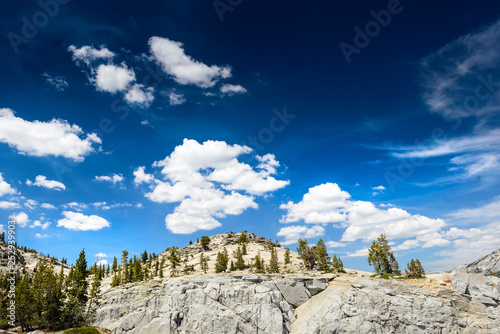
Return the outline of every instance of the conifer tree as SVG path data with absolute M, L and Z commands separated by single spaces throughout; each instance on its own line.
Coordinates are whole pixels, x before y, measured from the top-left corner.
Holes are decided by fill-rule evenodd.
M 235 270 L 244 270 L 246 267 L 243 256 L 243 252 L 241 248 L 238 245 L 238 247 L 234 253 L 234 256 L 236 260 L 235 266 Z
M 261 257 L 260 253 L 260 249 L 257 254 L 254 258 L 254 262 L 253 266 L 256 272 L 258 273 L 262 273 L 264 272 L 264 268 L 265 266 L 264 261 Z
M 310 247 L 309 248 L 307 239 L 302 239 L 300 238 L 298 239 L 299 245 L 297 248 L 297 252 L 299 253 L 299 258 L 303 260 L 304 266 L 310 270 L 312 270 L 314 267 L 316 263 L 316 254 L 315 247 Z
M 323 240 L 320 238 L 318 241 L 315 249 L 316 253 L 316 261 L 319 270 L 326 272 L 329 270 L 330 264 L 330 258 L 328 254 L 327 248 Z
M 58 278 L 58 283 L 61 289 L 62 290 L 64 282 L 64 268 L 61 264 L 61 267 Z
M 277 254 L 276 250 L 274 246 L 272 246 L 271 249 L 271 256 L 270 260 L 269 269 L 268 271 L 271 273 L 279 273 L 279 266 Z
M 224 247 L 223 252 L 218 252 L 216 260 L 215 269 L 216 273 L 218 273 L 226 271 L 227 269 L 229 258 L 228 253 L 226 247 Z
M 117 266 L 118 268 L 117 263 L 117 259 L 118 258 L 114 257 L 112 267 L 113 272 L 116 273 L 117 271 Z
M 341 259 L 334 254 L 334 256 L 332 259 L 332 266 L 334 270 L 338 273 L 340 272 L 344 272 L 344 269 L 343 264 Z
M 285 251 L 284 260 L 284 264 L 286 265 L 290 264 L 291 260 L 290 262 L 290 250 L 287 248 Z
M 128 256 L 129 252 L 125 249 L 123 250 L 122 251 L 121 263 L 122 265 L 122 282 L 123 284 L 127 282 L 128 278 L 128 270 L 129 272 L 128 265 Z
M 89 301 L 87 311 L 85 317 L 85 323 L 88 325 L 94 321 L 97 308 L 99 305 L 99 298 L 101 283 L 101 268 L 94 276 L 89 296 Z
M 204 252 L 205 251 L 206 251 L 208 246 L 210 243 L 210 238 L 207 236 L 202 236 L 201 239 L 201 244 Z
M 368 261 L 369 265 L 373 265 L 376 272 L 380 275 L 387 273 L 388 274 L 400 274 L 398 262 L 396 260 L 394 255 L 391 250 L 391 248 L 385 234 L 381 234 L 377 239 L 373 241 L 371 246 L 369 249 L 369 254 Z
M 155 262 L 155 268 L 154 275 L 155 277 L 158 276 L 159 268 L 159 262 L 158 257 Z
M 16 320 L 19 324 L 23 332 L 26 332 L 32 330 L 35 323 L 34 319 L 35 309 L 35 302 L 32 293 L 33 287 L 26 276 L 21 279 L 16 279 L 16 284 L 15 303 L 16 307 L 15 310 Z
M 86 279 L 88 275 L 87 264 L 85 257 L 85 251 L 82 250 L 75 264 L 74 270 L 70 270 L 70 274 L 67 279 L 68 283 L 67 301 L 63 312 L 64 322 L 74 325 L 80 324 L 84 322 L 84 313 L 85 305 L 88 299 L 87 296 L 87 291 L 88 283 Z
M 247 255 L 247 245 L 248 244 L 244 243 L 242 245 L 242 255 Z
M 230 271 L 236 271 L 237 269 L 234 263 L 235 262 L 231 260 L 230 265 Z
M 179 252 L 177 247 L 174 246 L 172 247 L 167 248 L 168 254 L 168 256 L 167 257 L 171 264 L 171 268 L 174 269 L 180 264 L 180 257 Z
M 200 255 L 200 266 L 201 270 L 203 270 L 206 275 L 208 268 L 208 262 L 207 258 L 204 254 L 204 252 L 203 251 Z
M 419 260 L 415 260 L 411 259 L 411 260 L 407 265 L 407 267 L 405 271 L 406 276 L 410 278 L 421 278 L 425 276 L 425 272 Z
M 134 264 L 134 268 L 133 279 L 134 282 L 141 281 L 142 281 L 143 277 L 143 273 L 141 263 L 141 261 L 137 259 Z
M 46 260 L 43 257 L 37 264 L 35 273 L 32 284 L 32 291 L 34 302 L 34 312 L 36 323 L 39 327 L 56 329 L 61 323 L 61 317 L 60 317 L 63 305 L 63 295 L 59 283 L 59 279 L 54 273 L 54 268 L 53 264 L 47 264 Z

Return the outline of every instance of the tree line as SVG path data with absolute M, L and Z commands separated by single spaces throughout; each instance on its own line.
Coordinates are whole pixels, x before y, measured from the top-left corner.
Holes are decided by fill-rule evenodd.
M 34 329 L 43 329 L 56 330 L 89 324 L 94 321 L 96 308 L 99 304 L 99 296 L 101 281 L 104 273 L 101 267 L 96 271 L 89 287 L 89 274 L 84 250 L 82 250 L 73 268 L 72 266 L 69 274 L 65 277 L 63 265 L 58 275 L 54 270 L 55 260 L 47 261 L 46 257 L 39 260 L 33 272 L 23 274 L 19 271 L 14 274 L 15 280 L 15 325 L 20 326 L 23 331 L 30 331 Z M 10 327 L 7 306 L 10 302 L 9 294 L 11 273 L 0 273 L 0 327 L 4 329 Z

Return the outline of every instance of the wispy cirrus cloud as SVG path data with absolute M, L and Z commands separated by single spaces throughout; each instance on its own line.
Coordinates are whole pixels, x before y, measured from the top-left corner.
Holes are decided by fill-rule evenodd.
M 500 20 L 491 25 L 469 34 L 460 37 L 424 58 L 421 62 L 421 85 L 424 90 L 424 100 L 431 110 L 449 118 L 460 118 L 474 116 L 484 117 L 492 115 L 500 110 L 499 102 L 500 72 L 500 50 L 496 47 L 500 42 Z

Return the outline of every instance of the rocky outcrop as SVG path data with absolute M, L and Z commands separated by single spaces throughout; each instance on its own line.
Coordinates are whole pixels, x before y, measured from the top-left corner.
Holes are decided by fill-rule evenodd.
M 500 278 L 491 274 L 500 273 L 500 250 L 498 250 L 470 264 L 456 267 L 451 271 L 450 275 L 452 279 L 452 286 L 454 290 L 463 295 L 470 296 L 471 299 L 480 302 L 486 306 L 496 308 L 500 303 Z
M 479 302 L 463 296 L 448 289 L 429 290 L 424 287 L 411 286 L 394 280 L 377 280 L 366 278 L 358 278 L 356 283 L 336 279 L 326 290 L 312 298 L 296 309 L 297 320 L 291 325 L 291 333 L 313 333 L 317 334 L 326 333 L 470 333 L 498 333 L 500 327 L 499 314 Z
M 114 333 L 281 333 L 289 333 L 291 325 L 295 319 L 294 309 L 328 286 L 327 279 L 291 277 L 284 279 L 279 277 L 229 274 L 227 275 L 207 275 L 176 278 L 163 282 L 155 280 L 140 286 L 132 285 L 111 289 L 103 294 L 95 325 L 109 329 Z
M 110 289 L 103 294 L 101 305 L 97 312 L 96 326 L 109 329 L 114 333 L 235 333 L 303 334 L 316 333 L 500 333 L 500 313 L 498 307 L 489 307 L 481 300 L 464 293 L 454 292 L 446 282 L 429 283 L 430 279 L 412 281 L 375 279 L 346 274 L 340 276 L 332 275 L 327 278 L 280 276 L 260 276 L 249 274 L 187 276 L 164 281 L 156 280 L 140 285 L 131 285 Z M 473 290 L 474 282 L 469 282 L 468 289 Z
M 500 274 L 500 249 L 499 249 L 483 257 L 470 264 L 458 266 L 452 269 L 452 274 L 459 273 L 479 274 L 488 275 Z

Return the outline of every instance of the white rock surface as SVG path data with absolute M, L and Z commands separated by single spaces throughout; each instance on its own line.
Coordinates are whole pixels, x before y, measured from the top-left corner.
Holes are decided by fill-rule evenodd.
M 322 287 L 327 288 L 326 279 L 300 278 L 291 278 L 283 279 L 278 277 L 249 275 L 250 274 L 234 275 L 207 275 L 176 278 L 163 282 L 157 280 L 141 285 L 130 285 L 111 289 L 104 293 L 97 315 L 96 326 L 109 329 L 114 333 L 215 333 L 289 333 L 290 326 L 295 319 L 293 307 L 286 298 L 291 298 L 297 307 L 312 295 L 306 286 L 311 286 L 315 294 Z M 287 292 L 282 295 L 281 289 Z

